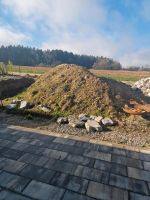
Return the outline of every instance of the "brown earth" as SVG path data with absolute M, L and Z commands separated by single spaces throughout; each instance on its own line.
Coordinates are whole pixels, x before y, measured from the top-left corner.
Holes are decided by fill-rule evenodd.
M 142 94 L 135 91 L 128 85 L 114 80 L 102 77 L 98 78 L 87 70 L 82 68 L 75 65 L 63 64 L 51 69 L 43 75 L 40 76 L 35 83 L 30 86 L 20 97 L 26 100 L 35 105 L 42 104 L 46 104 L 51 110 L 51 114 L 64 115 L 85 113 L 90 114 L 96 115 L 111 116 L 119 118 L 124 115 L 122 108 L 125 104 L 128 104 L 131 99 L 137 101 L 143 101 L 150 102 L 150 98 L 145 98 Z
M 20 76 L 0 76 L 0 99 L 4 99 L 10 97 L 11 97 L 17 94 L 27 87 L 29 87 L 34 81 L 35 80 L 31 77 L 24 76 L 26 77 Z

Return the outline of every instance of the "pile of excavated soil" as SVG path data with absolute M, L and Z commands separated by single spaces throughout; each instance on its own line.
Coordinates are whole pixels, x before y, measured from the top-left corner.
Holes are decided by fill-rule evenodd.
M 22 91 L 24 89 L 30 86 L 34 81 L 35 80 L 31 77 L 25 76 L 27 77 L 19 76 L 10 76 L 6 75 L 8 76 L 0 76 L 0 99 L 3 99 L 14 96 L 15 95 Z
M 63 64 L 51 69 L 43 75 L 40 76 L 35 83 L 30 86 L 21 96 L 22 99 L 26 100 L 35 105 L 44 104 L 50 108 L 52 114 L 67 115 L 72 114 L 76 115 L 81 113 L 94 114 L 92 115 L 114 116 L 118 117 L 123 115 L 122 107 L 126 104 L 132 99 L 138 101 L 144 100 L 144 95 L 140 94 L 135 91 L 129 86 L 123 83 L 113 80 L 105 78 L 98 78 L 87 70 L 75 65 L 67 64 Z

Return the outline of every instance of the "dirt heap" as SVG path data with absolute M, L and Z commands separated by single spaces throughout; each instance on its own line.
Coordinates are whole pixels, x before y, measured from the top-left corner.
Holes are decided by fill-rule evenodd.
M 98 78 L 87 70 L 75 65 L 67 64 L 63 64 L 51 69 L 43 75 L 40 76 L 35 83 L 30 86 L 27 91 L 22 94 L 22 99 L 26 100 L 35 105 L 44 104 L 50 107 L 51 113 L 54 114 L 64 115 L 84 113 L 96 115 L 100 114 L 104 116 L 117 116 L 123 114 L 122 107 L 132 99 L 135 100 L 145 98 L 142 96 L 138 96 L 134 90 L 129 86 L 123 83 L 113 80 L 105 78 Z

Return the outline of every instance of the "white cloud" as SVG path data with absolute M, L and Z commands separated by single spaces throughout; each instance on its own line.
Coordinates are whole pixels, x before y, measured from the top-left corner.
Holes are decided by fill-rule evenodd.
M 123 66 L 136 66 L 149 65 L 150 63 L 150 49 L 142 49 L 144 50 L 134 51 L 136 52 L 131 52 L 127 54 L 125 54 L 121 59 L 120 57 L 121 62 L 125 65 Z
M 24 42 L 29 40 L 29 37 L 21 33 L 19 33 L 13 30 L 9 27 L 0 26 L 0 46 L 3 45 L 9 45 L 20 44 Z
M 82 0 L 49 0 L 28 0 L 24 1 L 16 0 L 2 0 L 2 5 L 6 8 L 4 9 L 8 10 L 18 17 L 18 21 L 19 20 L 27 25 L 31 26 L 31 23 L 34 27 L 36 22 L 39 26 L 39 21 L 41 21 L 41 25 L 45 25 L 49 27 L 58 29 L 59 28 L 65 28 L 73 24 L 75 26 L 81 23 L 100 22 L 104 21 L 106 13 L 105 14 L 105 9 L 103 9 L 103 4 L 101 3 L 101 6 L 97 6 L 97 1 L 95 0 Z M 100 0 L 99 5 L 102 1 L 104 0 Z
M 26 31 L 32 32 L 33 36 L 38 32 L 44 38 L 40 46 L 45 49 L 47 48 L 54 49 L 61 49 L 71 51 L 78 53 L 94 55 L 101 55 L 114 58 L 120 60 L 125 65 L 135 64 L 150 62 L 147 55 L 147 50 L 144 50 L 133 53 L 137 42 L 134 37 L 134 35 L 136 28 L 134 25 L 134 20 L 127 21 L 121 13 L 114 9 L 109 9 L 106 5 L 106 0 L 24 0 L 1 0 L 4 11 L 14 16 L 17 22 L 26 27 Z M 0 33 L 0 43 L 5 42 L 6 44 L 11 42 L 15 44 L 28 39 L 24 34 L 15 32 L 14 30 L 6 29 L 2 33 L 1 26 Z M 150 0 L 142 0 L 142 15 L 145 19 L 150 20 Z M 126 6 L 138 7 L 136 1 L 124 0 Z M 36 35 L 34 39 L 34 42 L 36 39 Z

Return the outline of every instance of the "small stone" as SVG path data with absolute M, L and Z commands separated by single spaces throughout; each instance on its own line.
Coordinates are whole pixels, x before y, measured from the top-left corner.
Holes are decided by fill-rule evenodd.
M 15 99 L 11 102 L 14 104 L 18 104 L 22 101 L 21 100 Z
M 28 102 L 26 101 L 21 101 L 20 106 L 19 108 L 22 109 L 24 109 L 28 107 Z
M 95 121 L 99 123 L 101 123 L 103 118 L 102 116 L 99 116 L 95 118 Z
M 85 123 L 82 121 L 76 119 L 74 120 L 69 121 L 69 125 L 75 128 L 84 128 L 85 127 Z
M 90 119 L 92 120 L 96 120 L 94 119 L 98 116 L 90 115 Z
M 69 115 L 68 118 L 68 122 L 70 122 L 77 119 L 76 118 L 74 115 Z
M 90 119 L 88 115 L 86 114 L 80 114 L 79 116 L 79 120 L 83 121 L 84 122 L 85 122 Z
M 99 123 L 94 120 L 88 120 L 85 124 L 86 130 L 89 132 L 94 131 L 98 131 L 98 132 L 102 131 L 102 127 Z
M 114 122 L 109 118 L 106 118 L 102 119 L 102 121 L 103 125 L 108 126 L 113 126 L 114 124 Z
M 64 117 L 60 117 L 57 119 L 57 123 L 62 124 L 68 123 L 68 118 Z
M 9 110 L 15 109 L 17 106 L 17 104 L 13 103 L 10 104 L 5 107 Z

